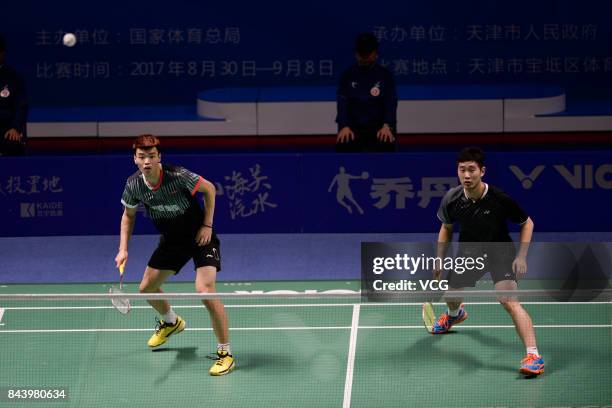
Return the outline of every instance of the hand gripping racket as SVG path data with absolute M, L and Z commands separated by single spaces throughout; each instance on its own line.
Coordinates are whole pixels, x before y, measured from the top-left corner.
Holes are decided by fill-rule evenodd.
M 110 298 L 113 305 L 120 313 L 124 314 L 128 314 L 131 310 L 131 306 L 130 302 L 128 298 Z M 113 286 L 109 289 L 109 293 L 114 294 L 123 294 L 123 278 L 125 266 L 125 262 L 119 266 L 120 279 L 119 288 Z

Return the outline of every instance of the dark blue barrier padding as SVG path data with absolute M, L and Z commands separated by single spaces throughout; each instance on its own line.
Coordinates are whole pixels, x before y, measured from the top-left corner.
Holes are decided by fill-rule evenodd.
M 450 187 L 457 184 L 454 153 L 428 153 L 424 154 L 358 155 L 316 154 L 205 155 L 163 156 L 163 161 L 182 165 L 216 184 L 218 193 L 215 214 L 215 227 L 219 233 L 269 233 L 392 232 L 397 233 L 436 232 L 440 225 L 436 215 L 441 198 Z M 131 155 L 121 156 L 1 158 L 0 166 L 0 236 L 92 235 L 117 233 L 122 209 L 120 200 L 126 178 L 136 170 Z M 537 231 L 612 231 L 612 151 L 591 152 L 490 153 L 484 180 L 507 191 L 534 220 Z M 153 227 L 142 211 L 139 216 L 135 233 L 154 233 Z
M 306 280 L 356 280 L 360 278 L 361 262 L 361 242 L 436 242 L 437 233 L 423 234 L 221 234 L 222 271 L 217 275 L 219 281 Z M 118 278 L 114 260 L 117 253 L 119 237 L 115 235 L 97 236 L 71 236 L 0 238 L 0 284 L 25 283 L 113 282 Z M 129 282 L 138 282 L 158 241 L 156 235 L 134 235 L 131 240 L 125 280 Z M 546 242 L 612 242 L 612 233 L 547 233 L 535 232 L 533 241 Z M 193 281 L 195 274 L 193 264 L 190 260 L 172 280 Z M 530 263 L 528 279 L 536 279 L 545 277 L 535 261 Z M 609 261 L 601 266 L 607 266 L 606 273 L 610 274 Z M 515 241 L 518 235 L 512 234 Z

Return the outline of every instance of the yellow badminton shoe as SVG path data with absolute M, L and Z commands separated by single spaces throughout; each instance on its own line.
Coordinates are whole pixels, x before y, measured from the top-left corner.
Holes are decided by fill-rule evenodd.
M 213 376 L 219 376 L 227 374 L 231 372 L 235 368 L 235 364 L 233 356 L 223 349 L 217 349 L 217 355 L 216 362 L 212 365 L 208 373 Z
M 178 334 L 184 330 L 186 325 L 185 321 L 178 315 L 175 324 L 170 324 L 159 320 L 156 316 L 156 326 L 155 331 L 148 341 L 148 346 L 152 348 L 158 347 L 166 342 L 168 337 L 174 334 Z

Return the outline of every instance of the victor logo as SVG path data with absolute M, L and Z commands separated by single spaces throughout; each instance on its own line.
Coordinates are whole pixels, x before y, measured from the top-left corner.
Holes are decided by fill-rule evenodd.
M 553 166 L 562 177 L 575 189 L 593 189 L 595 185 L 603 189 L 612 189 L 612 164 L 605 164 L 598 167 L 588 164 L 586 165 L 574 165 L 571 170 L 565 166 L 561 165 L 555 165 Z
M 528 189 L 532 188 L 535 181 L 543 171 L 546 167 L 544 165 L 540 165 L 534 168 L 530 173 L 526 174 L 516 165 L 511 165 L 510 169 L 513 173 L 521 182 L 524 189 Z
M 552 166 L 561 177 L 574 189 L 593 189 L 598 187 L 607 190 L 612 189 L 612 164 L 605 164 L 597 166 L 590 164 L 576 164 L 572 166 L 558 165 Z M 515 165 L 508 167 L 521 183 L 524 189 L 531 189 L 537 179 L 545 169 L 546 165 L 539 165 L 534 168 L 528 173 L 524 172 L 522 169 Z

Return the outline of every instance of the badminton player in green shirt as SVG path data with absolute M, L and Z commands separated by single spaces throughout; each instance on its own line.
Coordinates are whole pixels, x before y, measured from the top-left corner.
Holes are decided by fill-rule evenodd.
M 221 270 L 220 243 L 213 229 L 213 219 L 215 200 L 215 186 L 202 177 L 183 168 L 166 164 L 162 166 L 159 139 L 152 135 L 141 135 L 134 142 L 134 161 L 139 170 L 127 179 L 122 198 L 124 212 L 121 220 L 120 247 L 115 260 L 118 267 L 128 260 L 128 245 L 134 227 L 136 210 L 140 202 L 144 205 L 155 226 L 161 234 L 160 241 L 148 262 L 139 289 L 141 293 L 162 293 L 161 285 L 171 276 L 176 274 L 192 258 L 196 271 L 195 287 L 198 293 L 214 293 L 217 272 Z M 228 320 L 221 299 L 211 299 L 203 301 L 210 315 L 213 329 L 218 341 L 217 350 L 217 359 L 208 372 L 212 375 L 223 375 L 232 371 L 235 366 L 229 342 Z M 148 300 L 161 317 L 154 333 L 148 341 L 149 347 L 155 348 L 165 343 L 170 336 L 180 333 L 185 327 L 185 321 L 175 313 L 167 300 Z M 195 197 L 199 191 L 204 197 L 204 210 Z

